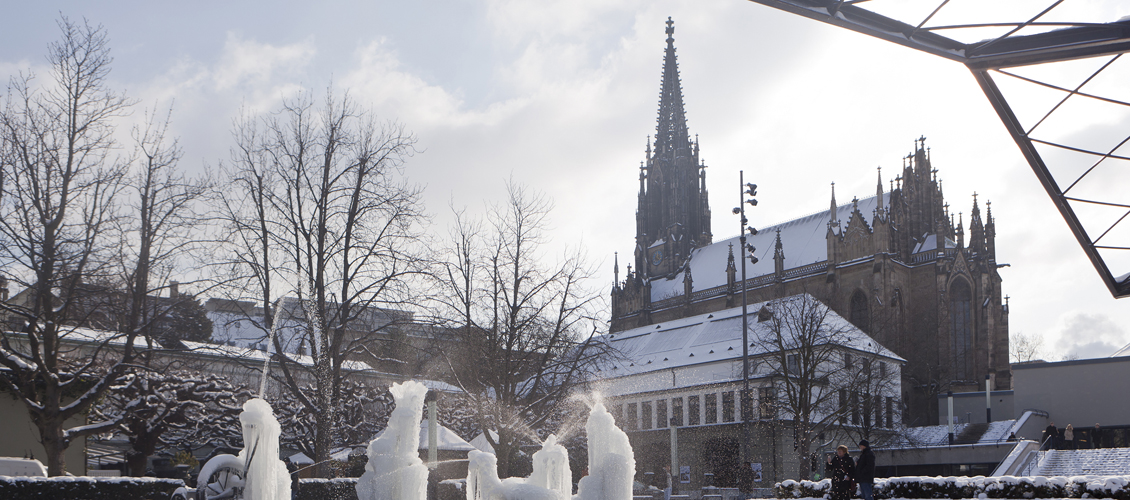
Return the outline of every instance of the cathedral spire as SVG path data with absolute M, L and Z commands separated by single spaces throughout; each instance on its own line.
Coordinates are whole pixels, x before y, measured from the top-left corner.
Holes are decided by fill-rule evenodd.
M 614 252 L 614 286 L 618 286 L 619 282 L 619 278 L 618 277 L 619 273 L 618 258 L 618 252 Z
M 877 176 L 876 197 L 876 207 L 875 214 L 876 218 L 882 218 L 884 211 L 884 206 L 883 202 L 884 198 L 884 192 L 882 184 L 881 170 L 881 166 L 876 168 L 878 172 Z
M 673 38 L 674 28 L 673 20 L 669 17 L 666 23 L 667 44 L 664 61 L 655 149 L 658 152 L 663 153 L 691 147 L 687 129 L 681 84 Z
M 984 226 L 981 217 L 979 207 L 977 201 L 977 194 L 973 193 L 973 207 L 971 212 L 970 227 L 970 240 L 969 245 L 970 249 L 980 252 L 984 250 L 985 245 L 984 232 Z
M 831 196 L 829 216 L 829 227 L 839 227 L 839 222 L 837 216 L 837 209 L 838 207 L 836 201 L 834 188 L 835 184 L 833 181 L 831 184 Z

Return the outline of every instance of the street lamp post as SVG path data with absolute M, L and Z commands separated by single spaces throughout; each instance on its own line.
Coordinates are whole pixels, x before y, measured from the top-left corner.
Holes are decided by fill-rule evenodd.
M 748 309 L 746 289 L 746 260 L 743 256 L 741 270 L 742 326 L 742 342 L 743 386 L 740 402 L 744 440 L 742 450 L 744 463 L 750 461 L 748 446 L 750 441 L 749 424 L 749 413 L 751 398 L 749 386 L 749 354 L 748 321 L 747 317 Z M 747 229 L 751 236 L 758 234 L 758 230 L 748 225 L 744 207 L 747 203 L 751 206 L 757 206 L 757 200 L 752 197 L 757 195 L 757 188 L 756 184 L 744 182 L 744 171 L 739 171 L 740 202 L 739 206 L 733 209 L 733 213 L 740 216 L 740 237 L 741 251 L 746 252 L 751 264 L 756 264 L 758 260 L 755 255 L 756 248 L 751 244 L 747 243 Z

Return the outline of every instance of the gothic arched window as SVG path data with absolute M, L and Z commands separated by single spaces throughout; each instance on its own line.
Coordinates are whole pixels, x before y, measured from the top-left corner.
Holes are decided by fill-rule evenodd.
M 970 288 L 967 282 L 959 279 L 954 282 L 951 288 L 950 301 L 950 308 L 952 339 L 951 349 L 954 369 L 953 378 L 961 380 L 970 380 L 972 367 L 971 352 L 973 333 L 971 306 L 972 297 Z
M 861 290 L 856 290 L 851 298 L 850 307 L 850 322 L 866 333 L 870 333 L 870 309 L 866 295 Z

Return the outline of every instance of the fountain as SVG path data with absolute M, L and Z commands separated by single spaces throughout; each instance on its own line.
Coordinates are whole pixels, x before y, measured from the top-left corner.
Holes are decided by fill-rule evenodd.
M 418 447 L 424 400 L 427 389 L 423 384 L 415 381 L 409 381 L 399 384 L 393 384 L 390 389 L 396 405 L 389 419 L 387 428 L 381 435 L 371 441 L 368 447 L 368 461 L 364 473 L 357 483 L 357 495 L 360 500 L 424 500 L 426 496 L 428 470 L 419 457 Z
M 245 446 L 237 456 L 243 465 L 244 477 L 243 499 L 252 500 L 273 500 L 291 498 L 291 481 L 285 464 L 279 457 L 279 442 L 281 428 L 268 403 L 261 398 L 253 398 L 244 403 L 240 416 Z
M 631 499 L 635 466 L 634 455 L 626 434 L 616 426 L 613 418 L 600 402 L 592 408 L 586 427 L 589 443 L 589 475 L 581 479 L 577 495 L 571 497 L 571 473 L 566 449 L 557 442 L 556 436 L 550 435 L 533 457 L 533 471 L 530 477 L 499 479 L 497 475 L 497 460 L 493 454 L 479 451 L 470 451 L 468 474 L 466 486 L 467 500 L 575 500 L 612 500 Z

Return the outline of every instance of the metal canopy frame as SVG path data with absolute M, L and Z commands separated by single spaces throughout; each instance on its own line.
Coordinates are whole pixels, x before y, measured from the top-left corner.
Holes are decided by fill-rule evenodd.
M 1121 269 L 1122 276 L 1114 276 L 1100 251 L 1130 252 L 1130 240 L 1113 243 L 1101 241 L 1117 228 L 1120 234 L 1130 227 L 1130 199 L 1112 199 L 1108 196 L 1068 196 L 1070 190 L 1099 167 L 1112 168 L 1111 163 L 1129 161 L 1121 167 L 1130 169 L 1130 154 L 1116 154 L 1130 139 L 1125 130 L 1119 133 L 1124 139 L 1111 149 L 1103 151 L 1074 146 L 1064 141 L 1047 140 L 1032 136 L 1035 129 L 1070 98 L 1083 98 L 1130 108 L 1130 102 L 1081 91 L 1082 87 L 1104 71 L 1124 53 L 1130 52 L 1130 19 L 1106 23 L 1080 22 L 1050 22 L 1040 20 L 1066 0 L 1048 0 L 1049 5 L 1033 17 L 1013 22 L 927 26 L 931 21 L 951 0 L 937 0 L 938 6 L 916 25 L 888 17 L 865 8 L 861 4 L 880 5 L 882 0 L 749 0 L 756 3 L 868 35 L 962 63 L 970 70 L 1030 166 L 1114 298 L 1130 297 L 1130 269 Z M 1063 98 L 1034 125 L 1025 129 L 994 79 L 994 73 L 1064 93 Z M 1067 88 L 1006 71 L 1010 68 L 1110 56 L 1109 60 L 1074 88 Z M 1064 179 L 1067 188 L 1063 189 L 1049 168 L 1036 145 L 1083 154 L 1096 162 L 1077 177 Z M 1096 239 L 1089 235 L 1072 204 L 1111 207 L 1125 212 L 1103 231 L 1106 221 L 1095 228 L 1102 233 Z M 945 34 L 966 28 L 997 28 L 1007 32 L 998 37 L 971 43 L 963 43 Z M 1046 30 L 1032 35 L 1021 32 Z

